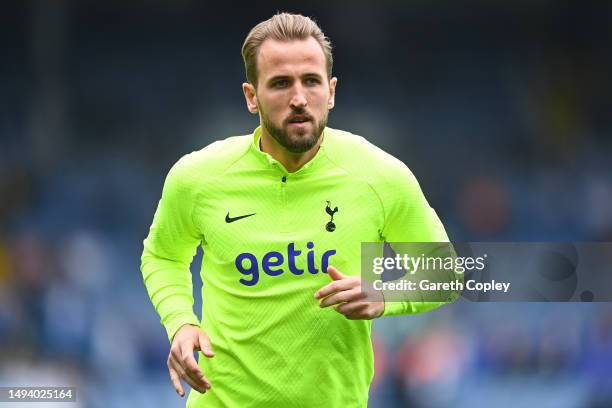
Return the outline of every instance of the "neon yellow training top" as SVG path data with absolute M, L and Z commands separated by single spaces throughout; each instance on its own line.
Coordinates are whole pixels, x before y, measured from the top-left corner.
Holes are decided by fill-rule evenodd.
M 183 157 L 170 169 L 148 237 L 144 241 L 141 268 L 147 290 L 170 340 L 183 324 L 200 325 L 210 338 L 216 355 L 211 360 L 199 354 L 199 364 L 214 386 L 204 394 L 191 390 L 187 407 L 346 408 L 367 406 L 368 392 L 374 371 L 371 338 L 371 321 L 347 319 L 332 308 L 320 308 L 313 294 L 331 280 L 325 271 L 328 264 L 349 275 L 360 275 L 360 242 L 446 242 L 448 238 L 439 219 L 427 202 L 414 176 L 403 163 L 357 135 L 325 127 L 321 147 L 314 158 L 294 173 L 287 172 L 283 165 L 258 148 L 261 131 L 258 127 L 252 135 L 229 137 Z M 204 253 L 201 273 L 203 305 L 201 324 L 193 311 L 192 283 L 189 266 L 200 243 Z M 412 314 L 432 309 L 442 303 L 388 302 L 384 315 Z

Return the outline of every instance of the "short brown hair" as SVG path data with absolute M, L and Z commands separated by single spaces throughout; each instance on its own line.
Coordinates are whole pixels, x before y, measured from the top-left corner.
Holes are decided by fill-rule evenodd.
M 259 49 L 261 45 L 265 40 L 270 38 L 279 41 L 302 40 L 312 36 L 320 45 L 326 58 L 326 66 L 328 78 L 331 78 L 333 62 L 331 42 L 324 34 L 319 26 L 311 18 L 297 14 L 283 13 L 278 13 L 269 19 L 258 24 L 250 31 L 246 38 L 242 47 L 242 56 L 244 61 L 247 81 L 255 86 L 257 85 L 258 74 L 257 69 L 257 58 Z

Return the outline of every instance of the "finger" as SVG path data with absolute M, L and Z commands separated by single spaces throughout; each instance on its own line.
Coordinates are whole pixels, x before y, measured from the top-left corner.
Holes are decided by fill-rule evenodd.
M 183 347 L 183 352 L 181 360 L 179 362 L 181 366 L 184 370 L 187 376 L 189 377 L 194 381 L 204 386 L 209 386 L 210 384 L 207 379 L 205 379 L 204 375 L 201 369 L 198 365 L 193 355 L 193 351 L 190 351 L 191 347 Z
M 192 354 L 188 352 L 185 355 L 181 353 L 182 348 L 189 350 L 190 347 L 182 347 L 178 345 L 171 347 L 171 353 L 168 361 L 173 363 L 174 367 L 181 377 L 183 377 L 183 372 L 185 376 L 189 376 L 193 379 L 201 382 L 210 389 L 212 385 L 208 379 L 204 376 L 202 371 L 195 361 Z
M 181 351 L 178 342 L 177 343 L 172 345 L 170 351 L 170 358 L 171 358 L 177 362 L 180 361 L 181 357 Z
M 202 332 L 198 337 L 198 348 L 205 356 L 211 358 L 215 356 L 214 352 L 212 348 L 212 345 L 208 336 Z
M 352 319 L 356 318 L 360 318 L 361 314 L 367 307 L 367 303 L 359 302 L 349 302 L 351 303 L 346 303 L 336 306 L 335 310 L 342 314 L 346 317 Z
M 315 298 L 320 299 L 325 297 L 333 293 L 351 289 L 359 283 L 353 279 L 342 279 L 344 280 L 335 281 L 330 283 L 326 285 L 320 289 L 315 293 Z
M 172 361 L 173 367 L 178 374 L 180 378 L 186 382 L 193 389 L 197 391 L 202 393 L 206 392 L 207 388 L 205 384 L 196 382 L 193 378 L 190 377 L 183 367 L 179 365 Z
M 329 265 L 331 266 L 328 266 L 327 271 L 330 277 L 331 278 L 335 281 L 343 279 L 347 277 L 347 276 L 343 274 L 339 271 L 333 266 Z
M 181 366 L 186 370 L 198 374 L 198 375 L 203 374 L 196 361 L 194 355 L 194 347 L 191 345 L 182 344 L 184 345 L 180 345 L 180 351 L 181 349 L 180 358 L 178 361 Z
M 359 287 L 349 290 L 341 291 L 331 295 L 323 299 L 320 303 L 320 307 L 326 307 L 346 302 L 349 302 L 364 299 L 365 295 Z
M 205 384 L 197 382 L 188 375 L 185 373 L 181 378 L 188 383 L 191 388 L 201 393 L 205 393 L 206 392 L 208 388 Z
M 176 392 L 182 397 L 184 396 L 184 392 L 180 379 L 178 372 L 174 369 L 172 364 L 169 359 L 168 363 L 168 367 L 169 373 L 173 387 L 174 387 Z

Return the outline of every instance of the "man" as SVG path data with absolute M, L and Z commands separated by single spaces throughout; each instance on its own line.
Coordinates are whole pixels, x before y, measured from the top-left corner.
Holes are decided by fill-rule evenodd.
M 167 363 L 175 391 L 184 396 L 183 380 L 198 392 L 190 392 L 187 407 L 365 407 L 373 371 L 371 320 L 380 316 L 423 312 L 441 304 L 433 302 L 422 303 L 366 301 L 360 289 L 360 242 L 404 241 L 415 242 L 448 241 L 444 228 L 425 199 L 413 175 L 404 164 L 356 135 L 326 127 L 329 109 L 333 108 L 337 79 L 332 76 L 331 45 L 318 26 L 308 17 L 282 13 L 253 27 L 242 48 L 247 80 L 242 86 L 249 112 L 259 114 L 261 125 L 251 135 L 227 138 L 181 158 L 169 172 L 149 235 L 144 242 L 141 268 L 147 290 L 172 343 Z M 201 243 L 204 253 L 202 269 L 203 299 L 202 322 L 193 313 L 192 284 L 189 267 L 196 249 Z M 199 363 L 193 357 L 194 350 L 199 351 Z

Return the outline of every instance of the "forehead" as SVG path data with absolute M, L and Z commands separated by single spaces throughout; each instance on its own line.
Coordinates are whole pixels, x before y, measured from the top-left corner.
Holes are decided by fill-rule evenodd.
M 261 45 L 258 54 L 257 66 L 259 76 L 262 78 L 283 74 L 290 74 L 294 73 L 298 74 L 302 71 L 308 71 L 317 72 L 326 77 L 326 60 L 321 46 L 313 37 L 309 37 L 303 40 L 279 41 L 272 39 L 265 40 Z

